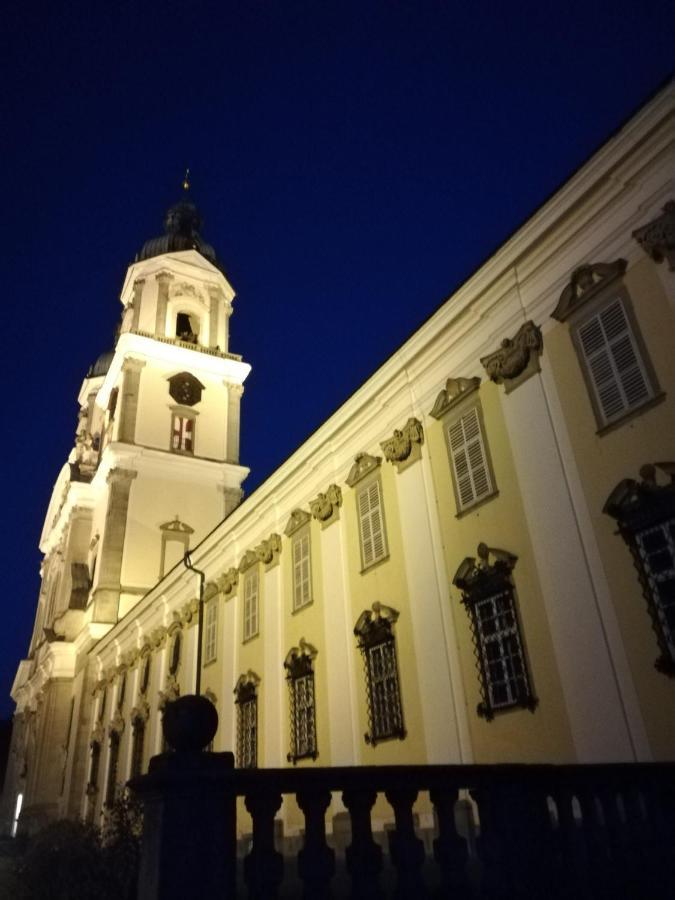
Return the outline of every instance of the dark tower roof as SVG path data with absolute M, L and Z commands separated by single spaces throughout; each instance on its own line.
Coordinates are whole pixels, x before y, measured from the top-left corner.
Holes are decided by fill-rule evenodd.
M 114 356 L 114 350 L 110 350 L 100 355 L 94 363 L 90 367 L 87 373 L 87 378 L 99 377 L 107 374 Z
M 136 262 L 152 258 L 163 254 L 194 249 L 215 266 L 222 270 L 213 247 L 204 240 L 199 233 L 203 222 L 195 205 L 187 199 L 183 199 L 167 210 L 164 222 L 165 235 L 147 240 L 135 258 Z

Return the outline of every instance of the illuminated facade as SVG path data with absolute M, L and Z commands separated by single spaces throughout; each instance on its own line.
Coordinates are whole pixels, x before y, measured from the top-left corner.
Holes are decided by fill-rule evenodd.
M 12 687 L 17 710 L 4 802 L 5 828 L 10 829 L 18 795 L 22 796 L 21 828 L 58 816 L 99 817 L 124 782 L 162 749 L 161 716 L 166 702 L 195 689 L 198 577 L 179 564 L 186 549 L 206 576 L 202 686 L 219 710 L 215 750 L 234 750 L 239 766 L 664 760 L 675 755 L 675 371 L 671 361 L 675 335 L 675 89 L 671 84 L 628 123 L 559 191 L 248 499 L 239 503 L 246 471 L 238 460 L 239 403 L 249 366 L 228 351 L 228 323 L 234 295 L 211 248 L 200 240 L 196 210 L 185 202 L 169 211 L 166 236 L 146 244 L 122 287 L 123 320 L 115 351 L 98 361 L 83 382 L 75 449 L 58 479 L 42 535 L 43 579 L 31 648 Z M 293 810 L 283 809 L 287 827 L 293 829 Z

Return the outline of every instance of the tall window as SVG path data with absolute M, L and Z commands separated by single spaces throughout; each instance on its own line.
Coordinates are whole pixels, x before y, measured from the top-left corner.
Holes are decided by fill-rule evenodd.
M 174 634 L 173 640 L 171 646 L 169 662 L 169 671 L 170 675 L 174 676 L 177 674 L 180 664 L 181 656 L 182 636 L 181 632 L 178 628 Z
M 255 567 L 246 573 L 244 580 L 243 627 L 243 639 L 246 641 L 256 636 L 259 632 L 259 577 L 257 567 Z
M 470 617 L 479 670 L 482 700 L 477 707 L 478 714 L 489 720 L 499 711 L 517 707 L 523 707 L 534 711 L 538 702 L 534 695 L 528 670 L 517 612 L 515 591 L 510 575 L 518 558 L 508 553 L 480 544 L 478 548 L 478 559 L 467 557 L 458 569 L 452 583 L 462 591 L 462 601 Z
M 260 680 L 256 674 L 251 671 L 240 677 L 235 688 L 235 702 L 237 706 L 237 765 L 241 768 L 255 768 L 257 764 L 257 688 Z
M 403 739 L 406 735 L 403 718 L 394 627 L 399 615 L 397 611 L 376 602 L 371 609 L 363 612 L 357 622 L 354 630 L 363 658 L 366 678 L 369 730 L 365 736 L 366 742 L 373 745 L 390 738 Z
M 134 719 L 132 731 L 131 779 L 136 777 L 142 773 L 144 752 L 145 736 L 145 721 L 140 716 Z
M 206 664 L 213 662 L 217 656 L 217 626 L 218 612 L 217 597 L 212 599 L 207 603 L 206 610 L 204 630 L 204 660 Z
M 316 759 L 318 755 L 317 744 L 313 661 L 318 651 L 301 638 L 299 648 L 292 648 L 284 663 L 286 669 L 290 698 L 290 726 L 291 748 L 287 756 L 288 760 L 294 763 L 303 758 Z
M 114 730 L 110 735 L 110 747 L 106 787 L 105 804 L 108 808 L 113 805 L 116 797 L 118 768 L 119 761 L 120 741 L 120 734 Z
M 91 744 L 90 767 L 88 785 L 88 793 L 96 793 L 98 790 L 101 750 L 101 743 L 95 739 Z
M 195 420 L 194 417 L 183 414 L 172 413 L 172 429 L 171 448 L 173 452 L 190 454 L 194 453 Z
M 293 592 L 293 610 L 296 611 L 312 602 L 311 572 L 310 549 L 310 534 L 307 530 L 292 539 Z
M 619 532 L 631 551 L 646 601 L 660 652 L 655 664 L 656 670 L 675 678 L 675 463 L 660 463 L 656 465 L 644 465 L 640 471 L 641 481 L 626 479 L 620 482 L 608 498 L 603 511 L 617 521 Z M 657 479 L 658 470 L 669 480 Z
M 452 467 L 452 473 L 458 511 L 462 512 L 494 493 L 493 479 L 490 470 L 484 435 L 478 406 L 473 406 L 447 426 L 447 438 Z
M 376 478 L 357 490 L 356 494 L 362 563 L 364 569 L 388 556 L 388 552 L 384 521 L 380 480 Z
M 622 297 L 616 297 L 576 327 L 577 346 L 586 371 L 599 424 L 603 426 L 622 418 L 625 414 L 641 406 L 655 395 L 637 337 L 637 329 L 627 313 L 625 301 Z

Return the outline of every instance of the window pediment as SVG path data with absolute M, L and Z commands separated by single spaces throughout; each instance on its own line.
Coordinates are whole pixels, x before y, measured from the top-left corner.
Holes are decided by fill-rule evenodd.
M 481 381 L 480 377 L 464 378 L 448 378 L 444 389 L 440 391 L 436 398 L 435 402 L 430 414 L 434 419 L 441 419 L 446 413 L 479 388 Z
M 581 265 L 572 272 L 569 283 L 562 292 L 557 305 L 551 316 L 558 321 L 563 322 L 577 310 L 600 293 L 624 274 L 627 267 L 627 261 L 621 258 L 609 263 L 594 263 Z

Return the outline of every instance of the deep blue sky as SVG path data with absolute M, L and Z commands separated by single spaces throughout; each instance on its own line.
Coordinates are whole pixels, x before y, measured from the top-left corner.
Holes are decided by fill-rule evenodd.
M 193 169 L 193 194 L 205 218 L 204 236 L 215 245 L 237 292 L 231 347 L 253 365 L 242 407 L 242 462 L 250 466 L 249 493 L 315 428 L 670 75 L 675 19 L 672 2 L 461 3 L 420 0 L 351 3 L 346 0 L 117 3 L 11 4 L 3 11 L 0 106 L 0 155 L 4 213 L 0 226 L 4 329 L 3 551 L 2 628 L 0 632 L 0 715 L 12 709 L 7 696 L 18 660 L 27 650 L 38 589 L 39 535 L 55 477 L 72 445 L 80 382 L 90 362 L 110 345 L 120 309 L 118 298 L 126 266 L 147 238 L 160 234 L 164 210 L 178 198 L 184 166 Z

